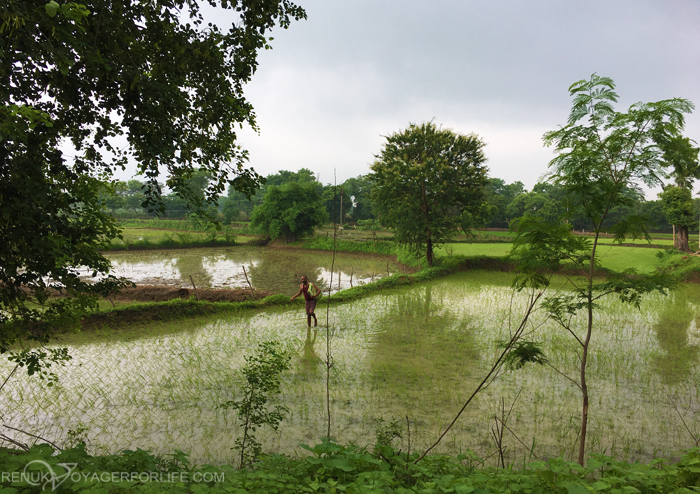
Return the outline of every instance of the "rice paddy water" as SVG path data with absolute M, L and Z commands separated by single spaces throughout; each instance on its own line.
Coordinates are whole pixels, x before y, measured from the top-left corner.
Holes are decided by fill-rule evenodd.
M 112 263 L 112 275 L 126 277 L 138 284 L 148 284 L 190 287 L 192 278 L 199 288 L 248 288 L 247 276 L 254 288 L 275 293 L 297 292 L 301 275 L 306 275 L 321 288 L 327 288 L 331 277 L 328 268 L 331 264 L 332 252 L 237 246 L 216 248 L 147 250 L 143 251 L 120 251 L 105 253 Z M 337 253 L 333 278 L 332 292 L 367 283 L 400 270 L 395 262 L 376 256 L 365 256 L 354 254 Z
M 217 409 L 218 404 L 240 397 L 237 369 L 261 341 L 278 340 L 293 354 L 291 370 L 285 374 L 281 400 L 291 411 L 277 433 L 263 429 L 258 433 L 266 451 L 305 455 L 299 444 L 319 442 L 325 433 L 324 383 L 325 328 L 307 328 L 303 309 L 299 306 L 237 316 L 178 321 L 135 328 L 120 332 L 67 335 L 60 344 L 69 346 L 74 359 L 59 372 L 60 383 L 51 389 L 19 372 L 2 391 L 4 421 L 62 443 L 70 430 L 87 427 L 88 447 L 94 452 L 141 448 L 168 454 L 180 448 L 202 464 L 235 462 L 231 448 L 240 433 L 235 412 Z M 331 371 L 332 436 L 339 442 L 372 445 L 379 420 L 397 419 L 410 425 L 411 451 L 427 447 L 444 429 L 493 361 L 497 341 L 506 337 L 510 323 L 517 324 L 526 297 L 510 290 L 511 273 L 473 271 L 459 274 L 427 284 L 387 291 L 331 308 L 330 321 L 334 365 Z M 669 296 L 649 295 L 638 311 L 611 298 L 603 301 L 596 322 L 589 375 L 591 400 L 588 450 L 602 452 L 627 460 L 648 460 L 655 456 L 669 457 L 693 444 L 700 431 L 697 413 L 700 404 L 699 287 L 686 285 Z M 569 381 L 549 367 L 529 365 L 520 370 L 508 372 L 479 395 L 436 451 L 454 454 L 471 450 L 486 458 L 495 451 L 490 432 L 502 401 L 513 409 L 504 438 L 508 460 L 519 465 L 530 459 L 560 456 L 575 458 L 580 417 L 580 393 Z M 577 359 L 570 337 L 536 313 L 529 339 L 541 341 L 553 366 L 575 378 Z M 0 361 L 1 375 L 8 375 L 10 364 Z M 408 434 L 403 433 L 401 448 L 408 449 Z M 325 306 L 316 310 L 325 324 Z

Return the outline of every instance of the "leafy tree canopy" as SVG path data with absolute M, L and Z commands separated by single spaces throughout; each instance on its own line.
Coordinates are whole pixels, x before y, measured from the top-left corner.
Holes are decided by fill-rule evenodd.
M 475 214 L 482 213 L 484 188 L 487 181 L 483 141 L 474 134 L 462 135 L 429 122 L 420 125 L 410 124 L 408 128 L 387 137 L 385 145 L 372 166 L 373 196 L 382 222 L 396 229 L 396 236 L 399 241 L 425 250 L 428 264 L 433 266 L 433 246 L 442 242 L 457 231 L 459 227 L 468 228 Z
M 280 186 L 288 182 L 306 183 L 313 182 L 317 184 L 320 192 L 322 185 L 317 182 L 315 175 L 310 169 L 302 168 L 296 172 L 281 170 L 275 174 L 271 174 L 261 180 L 261 184 L 254 192 L 251 197 L 231 186 L 228 191 L 228 197 L 232 204 L 230 207 L 234 206 L 240 211 L 250 214 L 256 206 L 262 204 L 267 188 L 272 185 Z
M 508 209 L 511 203 L 521 194 L 527 193 L 523 183 L 519 181 L 508 184 L 503 180 L 498 178 L 490 178 L 485 189 L 485 200 L 489 206 L 488 219 L 486 226 L 496 228 L 507 228 L 510 222 L 514 217 L 510 215 Z
M 104 214 L 99 196 L 103 181 L 132 158 L 145 178 L 144 200 L 151 209 L 163 210 L 162 185 L 157 181 L 162 169 L 166 171 L 165 185 L 197 207 L 205 200 L 213 203 L 228 183 L 250 195 L 259 184 L 259 175 L 244 166 L 248 155 L 236 145 L 236 129 L 244 123 L 256 127 L 253 109 L 243 96 L 243 87 L 257 68 L 257 51 L 268 46 L 267 31 L 277 24 L 287 28 L 291 20 L 306 17 L 303 10 L 288 0 L 209 0 L 210 5 L 236 12 L 239 20 L 226 30 L 204 22 L 196 0 L 111 1 L 85 0 L 81 3 L 38 0 L 8 0 L 0 5 L 0 94 L 5 105 L 0 109 L 0 205 L 0 351 L 5 352 L 12 343 L 24 337 L 46 342 L 51 331 L 34 328 L 29 332 L 18 329 L 17 322 L 30 323 L 67 313 L 69 302 L 63 299 L 54 303 L 51 310 L 38 310 L 29 301 L 45 304 L 51 287 L 77 294 L 109 291 L 122 282 L 112 279 L 89 285 L 80 279 L 77 267 L 86 266 L 94 276 L 109 272 L 109 263 L 97 250 L 102 242 L 119 235 L 113 220 Z M 211 178 L 202 197 L 185 186 L 199 168 Z M 121 138 L 127 143 L 117 145 L 114 138 Z
M 344 204 L 347 212 L 346 218 L 352 222 L 357 222 L 360 220 L 366 220 L 374 218 L 374 205 L 371 196 L 371 192 L 373 184 L 371 177 L 368 175 L 360 175 L 360 176 L 348 179 L 341 186 L 342 190 L 350 199 L 349 204 Z
M 314 228 L 323 225 L 328 218 L 322 199 L 317 182 L 300 183 L 296 182 L 288 182 L 278 187 L 273 185 L 268 188 L 262 204 L 254 208 L 251 218 L 251 227 L 273 239 L 283 238 L 288 242 L 296 240 L 299 236 L 313 233 Z

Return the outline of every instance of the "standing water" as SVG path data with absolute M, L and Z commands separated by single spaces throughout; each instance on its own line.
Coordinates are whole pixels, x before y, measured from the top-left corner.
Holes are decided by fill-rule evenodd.
M 190 287 L 193 280 L 200 288 L 247 288 L 249 280 L 255 289 L 277 293 L 294 293 L 298 288 L 300 276 L 305 275 L 326 292 L 331 279 L 331 274 L 327 267 L 331 265 L 332 252 L 237 246 L 233 247 L 193 249 L 164 249 L 140 251 L 119 251 L 105 254 L 112 264 L 111 274 L 128 278 L 139 284 L 146 284 Z M 359 254 L 337 253 L 331 292 L 367 283 L 398 271 L 398 265 L 388 258 Z
M 199 462 L 218 463 L 234 462 L 232 447 L 241 432 L 234 411 L 217 409 L 219 404 L 240 398 L 240 365 L 261 341 L 277 340 L 293 354 L 291 369 L 285 375 L 281 402 L 291 410 L 277 433 L 263 429 L 259 432 L 266 452 L 303 453 L 298 444 L 319 442 L 325 434 L 325 328 L 308 328 L 301 307 L 213 319 L 184 320 L 135 328 L 120 333 L 71 335 L 64 340 L 74 358 L 59 374 L 61 384 L 49 389 L 23 375 L 13 377 L 3 392 L 4 421 L 62 443 L 69 431 L 85 426 L 92 449 L 114 452 L 139 447 L 165 454 L 181 448 Z M 332 435 L 338 442 L 372 446 L 377 425 L 394 419 L 411 426 L 411 451 L 425 449 L 448 424 L 493 362 L 499 340 L 506 339 L 510 324 L 517 325 L 526 297 L 509 289 L 512 274 L 471 271 L 427 284 L 384 292 L 330 309 L 329 321 L 334 365 L 331 371 Z M 683 287 L 669 297 L 649 296 L 638 310 L 610 299 L 603 302 L 595 323 L 589 372 L 590 395 L 589 450 L 631 460 L 670 455 L 694 444 L 682 421 L 697 435 L 699 374 L 698 287 Z M 471 449 L 485 458 L 495 451 L 490 432 L 501 406 L 513 407 L 504 441 L 511 461 L 560 456 L 575 458 L 580 417 L 580 391 L 550 366 L 528 365 L 520 370 L 506 373 L 473 402 L 435 452 L 457 454 Z M 575 379 L 578 361 L 571 338 L 555 325 L 535 318 L 528 339 L 540 341 L 553 367 Z M 319 324 L 325 325 L 325 304 L 318 306 Z M 408 439 L 405 429 L 400 447 L 407 451 Z M 2 371 L 5 376 L 11 367 L 3 360 Z

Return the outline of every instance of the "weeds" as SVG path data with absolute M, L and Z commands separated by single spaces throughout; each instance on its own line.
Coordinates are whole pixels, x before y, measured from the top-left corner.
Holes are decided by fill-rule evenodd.
M 280 374 L 289 369 L 289 362 L 291 358 L 288 352 L 281 350 L 277 342 L 262 342 L 254 355 L 245 357 L 245 364 L 240 371 L 244 378 L 243 397 L 240 401 L 229 401 L 220 405 L 219 408 L 238 410 L 239 424 L 243 429 L 243 436 L 236 440 L 234 449 L 239 452 L 240 469 L 253 463 L 259 458 L 262 451 L 262 445 L 256 438 L 255 433 L 261 426 L 268 426 L 277 431 L 280 423 L 290 409 L 281 405 L 275 405 L 272 410 L 268 410 L 268 401 L 280 393 L 281 379 Z

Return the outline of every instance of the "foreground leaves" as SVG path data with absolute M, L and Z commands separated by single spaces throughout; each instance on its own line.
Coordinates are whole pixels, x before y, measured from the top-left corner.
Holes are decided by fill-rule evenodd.
M 59 465 L 78 464 L 61 485 L 64 492 L 81 492 L 85 493 L 133 491 L 143 492 L 312 493 L 340 492 L 351 493 L 472 493 L 581 494 L 595 492 L 617 494 L 650 493 L 692 493 L 700 491 L 700 449 L 696 448 L 687 451 L 676 464 L 658 458 L 647 464 L 621 462 L 605 455 L 592 455 L 584 466 L 560 458 L 530 463 L 524 470 L 475 467 L 481 461 L 472 453 L 456 457 L 430 456 L 418 465 L 386 446 L 377 448 L 378 455 L 369 454 L 366 449 L 325 442 L 319 445 L 302 447 L 313 454 L 307 457 L 293 459 L 280 455 L 273 455 L 256 464 L 254 469 L 236 470 L 228 466 L 215 467 L 209 466 L 193 467 L 182 451 L 167 457 L 158 457 L 142 450 L 126 451 L 118 455 L 95 457 L 88 455 L 82 446 L 54 455 L 54 450 L 46 445 L 36 445 L 25 453 L 0 447 L 0 463 L 7 475 L 0 478 L 0 493 L 40 492 L 41 487 L 9 479 L 20 474 L 29 462 L 40 460 L 51 466 L 56 475 L 66 474 L 66 468 Z M 99 475 L 105 472 L 149 473 L 154 480 L 133 480 L 114 482 L 101 480 Z M 167 478 L 177 479 L 168 483 Z

